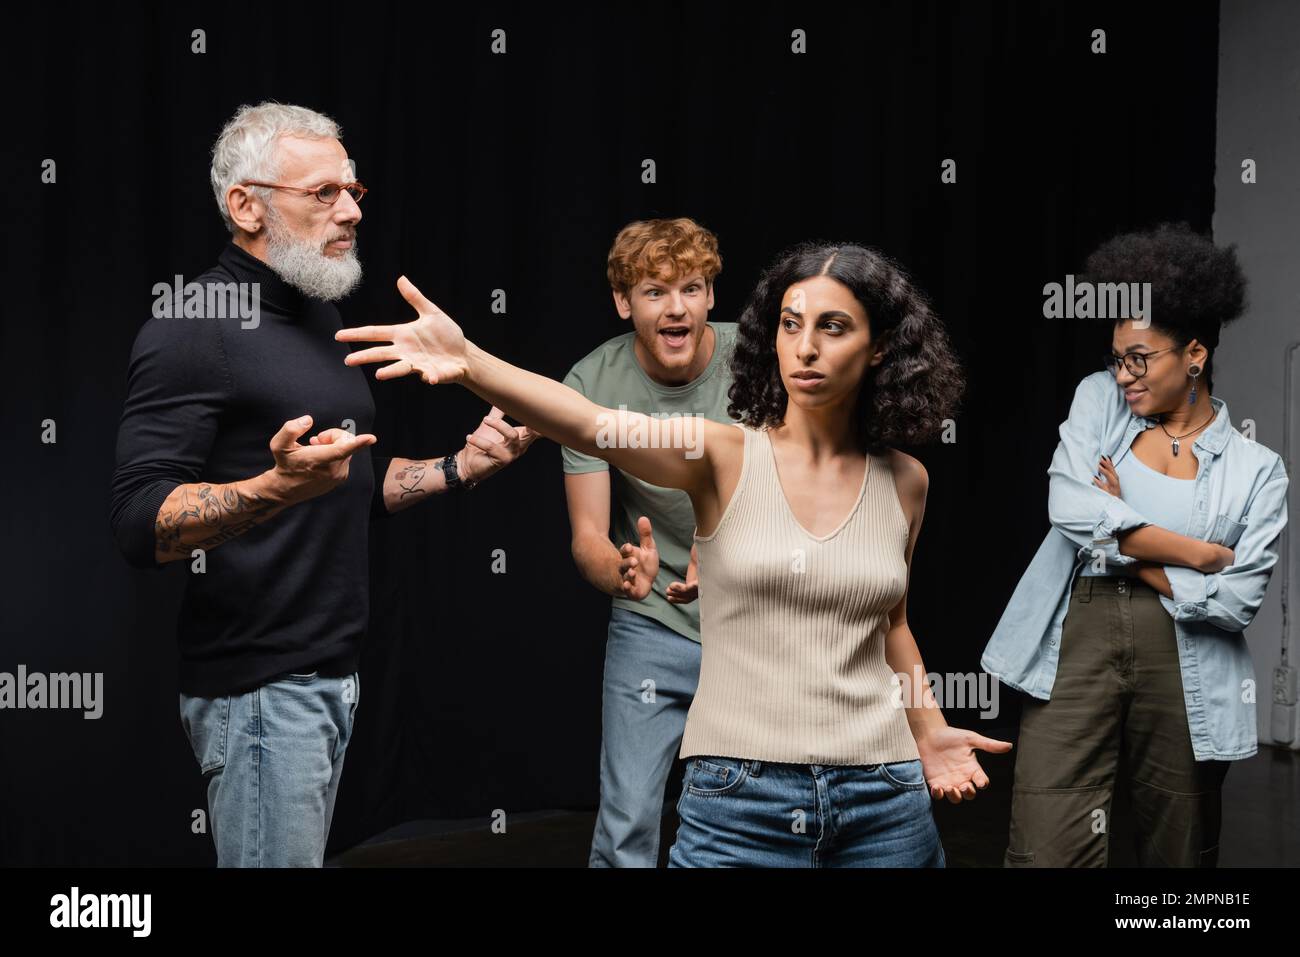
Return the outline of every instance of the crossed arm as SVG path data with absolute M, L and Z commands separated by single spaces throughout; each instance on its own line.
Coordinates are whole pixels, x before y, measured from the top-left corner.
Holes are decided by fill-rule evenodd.
M 1100 423 L 1105 422 L 1106 404 L 1111 397 L 1104 390 L 1113 387 L 1098 378 L 1089 377 L 1079 382 L 1067 419 L 1060 425 L 1060 439 L 1049 469 L 1049 519 L 1054 527 L 1078 546 L 1080 556 L 1088 560 L 1098 555 L 1111 567 L 1134 566 L 1139 577 L 1168 596 L 1168 585 L 1162 566 L 1182 566 L 1204 572 L 1217 572 L 1233 560 L 1230 550 L 1150 523 L 1118 495 L 1118 479 L 1101 449 Z
M 1175 621 L 1206 621 L 1230 633 L 1244 631 L 1262 604 L 1279 551 L 1280 536 L 1287 521 L 1286 497 L 1289 480 L 1281 458 L 1276 458 L 1268 474 L 1258 476 L 1242 519 L 1246 528 L 1233 548 L 1196 539 L 1192 554 L 1203 548 L 1209 556 L 1199 566 L 1160 557 L 1176 552 L 1179 543 L 1167 541 L 1168 531 L 1149 525 L 1130 534 L 1122 549 L 1139 533 L 1152 532 L 1132 545 L 1142 559 L 1137 566 L 1137 576 L 1173 602 Z M 1102 472 L 1103 486 L 1114 496 L 1120 496 L 1119 480 L 1107 463 Z
M 1232 562 L 1234 553 L 1229 549 L 1183 535 L 1153 524 L 1147 524 L 1139 527 L 1120 531 L 1117 535 L 1119 554 L 1135 559 L 1134 572 L 1140 580 L 1166 597 L 1173 598 L 1173 591 L 1164 566 L 1178 566 L 1202 572 L 1216 572 Z M 1103 457 L 1099 463 L 1099 475 L 1093 482 L 1117 499 L 1121 499 L 1122 491 L 1118 475 L 1108 457 Z

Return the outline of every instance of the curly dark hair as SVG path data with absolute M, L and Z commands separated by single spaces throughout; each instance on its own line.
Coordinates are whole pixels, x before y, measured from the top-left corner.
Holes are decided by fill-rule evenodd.
M 865 449 L 875 455 L 892 445 L 919 445 L 936 437 L 943 430 L 945 420 L 955 415 L 966 382 L 945 330 L 922 293 L 914 287 L 899 265 L 880 251 L 858 245 L 805 242 L 783 252 L 758 280 L 740 319 L 731 367 L 734 381 L 729 391 L 728 414 L 754 429 L 782 424 L 789 398 L 781 378 L 776 348 L 782 298 L 790 285 L 822 274 L 846 286 L 866 311 L 873 340 L 881 344 L 885 354 L 879 365 L 869 368 L 859 393 L 855 418 Z
M 1101 244 L 1085 261 L 1085 280 L 1092 282 L 1151 282 L 1151 325 L 1174 340 L 1180 348 L 1197 339 L 1210 353 L 1203 372 L 1206 389 L 1212 392 L 1212 355 L 1219 343 L 1222 326 L 1239 318 L 1246 309 L 1246 281 L 1237 258 L 1235 244 L 1217 248 L 1210 238 L 1194 232 L 1187 223 L 1163 223 L 1150 230 L 1120 234 Z

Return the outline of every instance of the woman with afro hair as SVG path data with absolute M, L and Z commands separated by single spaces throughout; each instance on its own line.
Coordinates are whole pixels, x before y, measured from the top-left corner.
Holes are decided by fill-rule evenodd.
M 386 362 L 377 379 L 417 373 L 428 383 L 459 382 L 541 434 L 649 482 L 687 491 L 695 511 L 702 645 L 699 687 L 688 714 L 680 756 L 688 760 L 670 866 L 944 866 L 930 799 L 968 800 L 989 783 L 973 750 L 1007 751 L 1011 745 L 948 726 L 923 680 L 925 669 L 906 617 L 908 577 L 926 495 L 928 475 L 917 460 L 890 447 L 936 438 L 956 409 L 963 381 L 943 328 L 898 266 L 879 252 L 858 246 L 804 244 L 782 255 L 757 284 L 739 323 L 730 396 L 731 425 L 700 418 L 668 421 L 638 412 L 601 408 L 562 384 L 513 366 L 467 342 L 460 328 L 404 278 L 398 287 L 420 316 L 406 325 L 342 330 L 339 339 L 386 343 L 349 355 L 348 363 Z
M 1287 472 L 1279 456 L 1233 428 L 1225 401 L 1213 394 L 1213 363 L 1222 328 L 1245 310 L 1245 282 L 1233 248 L 1219 248 L 1183 225 L 1120 235 L 1101 245 L 1087 260 L 1085 280 L 1098 290 L 1150 283 L 1142 315 L 1108 315 L 1113 324 L 1103 369 L 1080 381 L 1049 470 L 1049 531 L 1008 605 L 981 659 L 985 669 L 1026 694 L 1017 749 L 1007 866 L 1104 867 L 1109 861 L 1112 802 L 1117 787 L 1127 788 L 1138 860 L 1141 866 L 1215 866 L 1218 854 L 1222 784 L 1230 761 L 1251 757 L 1257 750 L 1254 673 L 1243 633 L 1263 601 L 1286 517 Z

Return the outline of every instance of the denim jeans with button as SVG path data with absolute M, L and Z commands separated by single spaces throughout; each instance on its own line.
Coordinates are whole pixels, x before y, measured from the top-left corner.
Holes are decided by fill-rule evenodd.
M 359 699 L 359 674 L 327 678 L 314 673 L 286 675 L 245 693 L 214 698 L 180 695 L 180 717 L 207 785 L 210 830 L 216 846 L 219 867 L 321 867 L 345 755 Z
M 689 758 L 678 810 L 680 826 L 669 857 L 669 867 L 944 867 L 946 862 L 920 760 L 853 766 L 798 765 L 712 756 Z

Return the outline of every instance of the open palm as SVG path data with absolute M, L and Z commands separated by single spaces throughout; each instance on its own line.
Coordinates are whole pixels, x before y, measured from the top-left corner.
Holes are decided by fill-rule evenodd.
M 638 544 L 626 543 L 620 547 L 620 567 L 622 596 L 634 600 L 643 600 L 650 592 L 659 570 L 659 554 L 654 540 L 651 521 L 645 515 L 638 517 L 637 530 L 639 540 Z
M 969 730 L 944 725 L 917 739 L 916 743 L 931 796 L 937 799 L 947 798 L 952 804 L 972 799 L 990 782 L 975 756 L 975 749 L 1001 754 L 1012 749 L 1012 743 L 985 737 Z
M 376 371 L 376 379 L 391 379 L 417 372 L 427 384 L 455 383 L 465 378 L 468 367 L 468 348 L 462 329 L 448 315 L 426 299 L 406 277 L 402 275 L 397 282 L 398 291 L 419 314 L 416 320 L 403 324 L 383 326 L 366 326 L 339 330 L 335 337 L 338 341 L 387 343 L 351 353 L 344 362 L 349 365 L 389 362 Z

